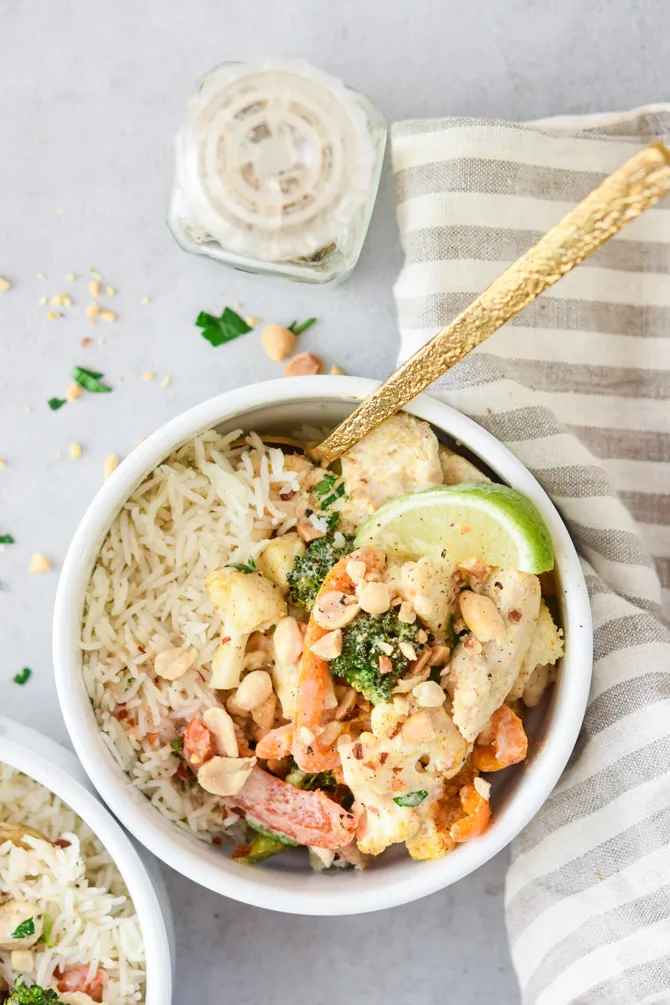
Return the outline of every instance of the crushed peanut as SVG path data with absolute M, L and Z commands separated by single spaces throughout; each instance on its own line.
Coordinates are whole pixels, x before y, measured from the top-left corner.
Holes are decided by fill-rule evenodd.
M 116 288 L 112 286 L 108 285 L 105 287 L 105 291 L 106 295 L 111 297 L 115 295 L 116 293 Z
M 89 267 L 89 272 L 94 280 L 102 280 L 102 276 L 97 270 L 92 267 Z
M 167 375 L 161 380 L 160 384 L 161 388 L 166 388 L 170 385 L 171 379 L 171 375 Z
M 82 387 L 74 381 L 68 388 L 66 392 L 66 398 L 68 402 L 71 402 L 78 398 L 82 396 L 84 392 Z
M 77 442 L 74 442 L 69 445 L 69 454 L 71 459 L 75 460 L 79 459 L 82 455 L 82 448 L 81 444 Z
M 99 316 L 101 320 L 112 323 L 116 321 L 117 316 L 116 313 L 108 309 L 104 309 L 99 311 Z
M 69 292 L 65 291 L 65 292 L 55 295 L 50 298 L 50 302 L 52 305 L 59 306 L 72 307 L 72 301 Z
M 37 278 L 41 280 L 45 280 L 47 278 L 45 274 L 40 272 L 40 273 L 37 274 Z
M 7 467 L 7 463 L 5 459 L 0 457 L 0 469 L 3 469 Z
M 40 306 L 46 306 L 48 302 L 48 298 L 45 296 L 43 296 L 39 298 L 39 302 Z
M 298 354 L 289 361 L 284 370 L 285 376 L 317 375 L 321 373 L 323 369 L 323 362 L 321 358 L 311 353 L 304 352 Z
M 51 570 L 52 566 L 50 559 L 45 555 L 41 553 L 34 553 L 30 561 L 29 567 L 29 571 L 34 574 L 42 574 Z
M 345 375 L 345 371 L 336 364 L 332 364 L 329 371 L 330 375 Z
M 76 279 L 76 277 L 74 273 L 71 272 L 67 274 L 64 277 L 66 281 L 70 282 L 74 282 Z
M 266 353 L 273 361 L 280 362 L 287 358 L 294 350 L 297 343 L 297 338 L 293 332 L 281 325 L 277 324 L 270 324 L 265 327 L 261 335 L 261 340 L 262 346 Z
M 10 289 L 12 284 L 8 279 L 4 277 L 0 277 L 0 293 L 6 292 Z
M 84 337 L 83 339 L 82 337 L 80 344 L 82 348 L 86 348 L 93 344 L 93 339 L 89 337 Z
M 96 319 L 100 313 L 100 308 L 97 302 L 94 301 L 87 307 L 86 312 L 90 325 L 94 324 Z
M 142 378 L 144 381 L 149 382 L 155 379 L 155 373 L 151 371 L 147 371 L 143 373 Z
M 93 297 L 99 296 L 101 291 L 101 285 L 99 279 L 91 279 L 88 284 L 88 289 L 90 293 Z
M 51 310 L 47 312 L 47 319 L 51 321 L 62 319 L 65 316 L 60 312 Z
M 252 327 L 256 325 L 261 321 L 261 317 L 251 315 L 245 318 L 246 323 Z
M 107 456 L 104 462 L 103 471 L 104 479 L 107 480 L 116 469 L 119 463 L 119 459 L 117 455 L 112 453 Z
M 148 296 L 144 296 L 140 301 L 141 306 L 142 305 L 146 305 L 150 303 L 151 302 L 149 297 Z

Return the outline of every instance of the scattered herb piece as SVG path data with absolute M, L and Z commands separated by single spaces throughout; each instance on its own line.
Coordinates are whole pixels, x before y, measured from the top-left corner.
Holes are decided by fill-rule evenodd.
M 253 557 L 250 557 L 246 564 L 242 563 L 229 563 L 224 567 L 229 568 L 233 568 L 245 574 L 250 574 L 258 571 L 256 563 Z
M 136 678 L 132 677 L 132 676 L 127 679 L 125 687 L 126 691 L 127 690 L 135 683 L 136 679 Z
M 330 506 L 345 494 L 345 487 L 342 481 L 332 493 L 322 500 L 321 504 L 322 510 L 328 509 Z
M 242 317 L 229 307 L 225 307 L 221 316 L 217 317 L 206 312 L 200 312 L 195 322 L 202 330 L 201 334 L 212 346 L 217 347 L 227 342 L 231 341 L 252 330 L 252 326 L 247 323 Z
M 0 544 L 14 544 L 15 540 L 11 534 L 4 534 L 0 536 Z
M 72 379 L 80 386 L 92 393 L 100 393 L 111 392 L 112 388 L 100 381 L 104 374 L 82 368 L 75 365 L 72 372 Z
M 35 927 L 34 918 L 30 917 L 19 924 L 9 937 L 12 939 L 22 939 L 31 936 L 35 934 Z
M 38 941 L 38 944 L 43 944 L 50 948 L 56 943 L 52 943 L 52 936 L 54 921 L 50 914 L 46 913 L 43 916 L 43 924 L 42 933 Z
M 328 515 L 327 524 L 327 528 L 329 533 L 335 531 L 339 523 L 341 514 L 337 510 Z
M 454 618 L 453 614 L 450 614 L 448 620 L 445 633 L 445 642 L 446 644 L 452 652 L 460 642 L 459 635 L 456 633 L 454 625 Z
M 265 837 L 275 839 L 285 845 L 294 847 L 297 846 L 297 842 L 280 833 L 269 831 L 257 822 L 247 819 L 246 824 L 255 832 Z
M 424 790 L 418 790 L 402 796 L 394 797 L 394 802 L 398 805 L 404 807 L 416 807 L 427 797 L 428 793 Z
M 184 742 L 183 737 L 177 737 L 171 741 L 170 745 L 172 753 L 176 756 L 181 757 L 183 753 Z
M 292 332 L 296 336 L 301 334 L 313 325 L 317 320 L 314 316 L 299 324 L 297 321 L 293 321 L 290 325 L 287 326 L 288 330 Z
M 18 976 L 7 1000 L 7 1005 L 60 1005 L 61 1001 L 56 991 L 52 989 L 46 989 L 35 984 L 29 986 L 25 985 L 23 978 Z
M 13 682 L 18 685 L 25 685 L 31 676 L 33 671 L 28 667 L 24 667 L 19 673 L 15 674 L 13 678 Z
M 318 773 L 307 773 L 303 771 L 294 763 L 286 776 L 285 781 L 300 789 L 308 791 L 314 791 L 318 789 L 327 790 L 335 789 L 337 785 L 337 781 L 332 771 L 326 771 Z
M 48 406 L 52 411 L 56 411 L 66 404 L 68 400 L 55 397 L 48 400 Z
M 314 489 L 314 494 L 318 499 L 328 494 L 337 480 L 337 476 L 333 474 L 328 473 L 321 479 Z

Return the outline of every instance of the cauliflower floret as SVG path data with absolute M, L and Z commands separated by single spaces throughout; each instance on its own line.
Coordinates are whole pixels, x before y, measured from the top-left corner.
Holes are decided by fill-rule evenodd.
M 256 559 L 258 569 L 263 575 L 281 589 L 283 594 L 287 594 L 289 589 L 288 574 L 292 568 L 296 558 L 305 554 L 306 546 L 296 533 L 292 532 L 270 540 L 264 549 Z
M 371 724 L 377 733 L 364 732 L 357 741 L 339 745 L 345 782 L 353 792 L 358 807 L 362 812 L 362 821 L 357 834 L 358 847 L 361 852 L 376 855 L 393 843 L 410 840 L 421 830 L 422 821 L 442 792 L 444 780 L 456 774 L 461 768 L 471 749 L 461 736 L 444 708 L 420 709 L 415 702 L 409 701 L 409 716 L 403 715 L 389 703 L 385 717 L 376 706 Z M 394 799 L 406 797 L 411 805 L 398 805 Z M 393 718 L 397 724 L 391 735 L 386 734 Z
M 443 631 L 455 601 L 456 589 L 449 568 L 423 556 L 417 561 L 406 562 L 401 566 L 388 566 L 385 576 L 386 580 L 403 599 L 409 602 L 422 622 L 429 630 L 437 633 Z
M 510 570 L 493 569 L 482 583 L 473 586 L 473 591 L 491 599 L 502 618 L 504 629 L 501 636 L 480 643 L 471 633 L 455 649 L 450 662 L 448 687 L 453 694 L 453 719 L 466 740 L 473 742 L 495 710 L 502 704 L 518 674 L 529 648 L 540 610 L 540 584 L 537 576 Z
M 386 420 L 342 456 L 342 470 L 348 499 L 341 506 L 343 519 L 357 527 L 385 502 L 421 488 L 444 483 L 437 438 L 428 424 L 403 412 Z
M 287 614 L 286 603 L 279 588 L 258 572 L 245 573 L 232 567 L 223 567 L 215 570 L 206 580 L 206 586 L 213 606 L 223 623 L 223 640 L 212 662 L 212 674 L 210 684 L 211 688 L 228 690 L 238 686 L 244 665 L 244 659 L 247 642 L 253 631 L 265 631 Z
M 533 673 L 537 668 L 555 664 L 564 652 L 563 633 L 555 624 L 546 603 L 541 599 L 538 619 L 530 643 L 528 650 L 522 664 L 521 669 L 508 695 L 508 700 L 515 700 L 521 697 Z

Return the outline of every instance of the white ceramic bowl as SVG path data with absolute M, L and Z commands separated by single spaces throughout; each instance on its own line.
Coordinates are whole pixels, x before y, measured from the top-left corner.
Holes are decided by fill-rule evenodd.
M 192 837 L 166 820 L 132 784 L 113 760 L 102 739 L 83 683 L 78 643 L 85 592 L 100 546 L 118 510 L 132 491 L 172 450 L 208 428 L 233 429 L 287 430 L 305 423 L 334 426 L 378 385 L 372 381 L 355 377 L 321 377 L 283 379 L 244 387 L 204 402 L 161 427 L 126 459 L 98 493 L 77 530 L 61 573 L 54 615 L 54 659 L 59 699 L 71 739 L 89 776 L 104 799 L 135 837 L 178 872 L 213 890 L 246 903 L 285 912 L 319 915 L 337 915 L 367 912 L 412 901 L 436 891 L 471 873 L 505 847 L 538 811 L 556 783 L 574 746 L 585 710 L 592 668 L 592 635 L 588 595 L 576 553 L 558 513 L 535 479 L 505 447 L 467 417 L 423 394 L 407 410 L 467 447 L 501 479 L 532 499 L 544 517 L 554 539 L 566 653 L 548 709 L 531 730 L 531 756 L 518 768 L 505 772 L 496 788 L 493 821 L 486 833 L 439 860 L 416 863 L 398 849 L 388 852 L 363 873 L 349 871 L 317 874 L 274 860 L 259 868 L 243 867 L 231 861 L 223 851 Z
M 0 716 L 0 761 L 22 771 L 54 793 L 86 822 L 100 840 L 119 869 L 134 905 L 144 941 L 147 967 L 146 1005 L 170 1005 L 172 994 L 173 972 L 173 934 L 170 904 L 158 865 L 149 855 L 139 853 L 122 829 L 93 793 L 89 780 L 74 755 L 59 744 L 27 727 Z

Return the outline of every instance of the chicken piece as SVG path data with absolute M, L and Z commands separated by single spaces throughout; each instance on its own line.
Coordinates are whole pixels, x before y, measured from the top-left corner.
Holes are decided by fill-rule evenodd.
M 432 632 L 442 632 L 445 628 L 449 615 L 453 609 L 457 591 L 450 571 L 446 566 L 423 557 L 416 561 L 405 562 L 402 566 L 388 566 L 384 578 L 402 598 L 410 604 L 425 626 Z
M 563 632 L 555 624 L 546 603 L 541 599 L 538 620 L 528 650 L 521 666 L 520 672 L 507 697 L 510 702 L 521 697 L 534 671 L 539 667 L 555 664 L 564 653 Z
M 422 709 L 412 700 L 405 699 L 406 715 L 389 704 L 377 706 L 372 713 L 372 728 L 377 732 L 363 732 L 356 741 L 339 745 L 344 780 L 354 794 L 356 807 L 362 813 L 357 835 L 358 848 L 362 853 L 378 855 L 393 843 L 412 840 L 421 830 L 423 821 L 432 814 L 432 805 L 441 797 L 445 778 L 450 778 L 460 770 L 471 749 L 461 736 L 444 708 Z M 406 800 L 408 805 L 398 805 L 397 798 Z
M 440 444 L 439 453 L 443 476 L 444 485 L 452 485 L 464 483 L 489 482 L 489 478 L 473 464 L 465 458 L 455 453 L 444 445 Z
M 385 421 L 342 456 L 342 470 L 348 499 L 341 506 L 342 518 L 356 528 L 385 502 L 424 487 L 443 483 L 438 441 L 429 424 L 401 412 Z
M 39 907 L 35 904 L 29 902 L 10 899 L 0 905 L 0 950 L 9 951 L 28 949 L 37 943 L 41 936 L 43 928 L 43 921 Z
M 205 584 L 213 606 L 223 623 L 222 643 L 213 659 L 210 686 L 215 689 L 231 689 L 239 686 L 241 673 L 244 668 L 244 659 L 247 642 L 253 631 L 265 631 L 287 614 L 287 607 L 279 587 L 259 573 L 246 573 L 232 567 L 224 567 L 215 570 L 207 579 Z
M 493 569 L 483 582 L 474 587 L 474 591 L 492 600 L 506 625 L 501 640 L 492 638 L 481 645 L 471 633 L 456 647 L 450 661 L 449 689 L 453 696 L 453 719 L 465 739 L 473 742 L 497 708 L 502 704 L 518 675 L 529 648 L 540 610 L 540 583 L 536 576 L 512 570 Z

